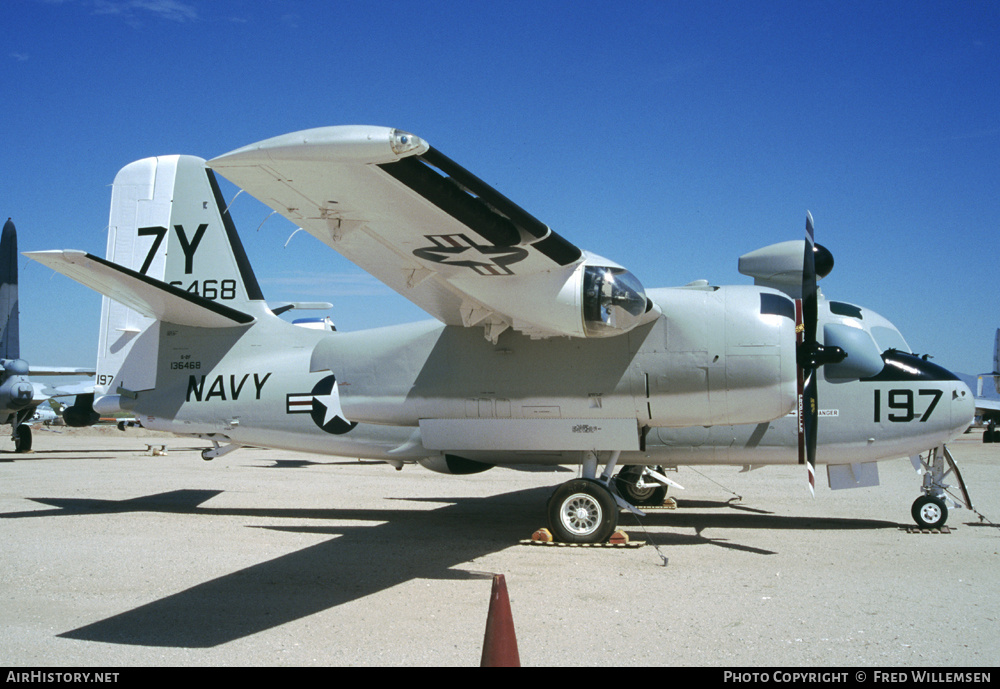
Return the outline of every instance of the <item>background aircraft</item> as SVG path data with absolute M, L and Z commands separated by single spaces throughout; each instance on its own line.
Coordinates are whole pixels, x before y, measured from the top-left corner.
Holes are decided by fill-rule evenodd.
M 145 159 L 123 168 L 114 183 L 107 260 L 78 251 L 34 252 L 31 257 L 131 308 L 132 326 L 102 317 L 102 351 L 116 354 L 98 361 L 98 382 L 108 390 L 94 404 L 102 414 L 128 409 L 147 427 L 210 439 L 207 459 L 249 444 L 382 460 L 398 466 L 413 462 L 444 473 L 472 473 L 499 464 L 581 465 L 581 476 L 558 487 L 548 503 L 549 524 L 560 541 L 603 542 L 617 526 L 618 508 L 660 500 L 671 481 L 664 470 L 682 464 L 804 464 L 812 489 L 815 463 L 826 464 L 831 488 L 877 485 L 877 461 L 928 452 L 966 429 L 974 411 L 971 391 L 951 373 L 912 353 L 893 323 L 864 307 L 824 299 L 815 284 L 833 265 L 829 252 L 813 246 L 811 217 L 806 240 L 774 245 L 741 257 L 740 271 L 754 277 L 755 285 L 717 286 L 700 280 L 678 288 L 646 289 L 626 268 L 577 247 L 416 136 L 382 127 L 332 127 L 280 136 L 208 161 L 184 155 Z M 350 333 L 296 326 L 276 317 L 265 302 L 211 170 L 218 171 L 431 313 L 438 320 Z M 927 477 L 911 513 L 920 524 L 939 525 L 947 518 L 940 469 Z
M 27 422 L 31 426 L 42 424 L 49 426 L 59 418 L 59 415 L 54 408 L 47 403 L 43 403 L 36 407 L 35 412 Z
M 1000 419 L 1000 329 L 997 329 L 994 342 L 993 355 L 993 370 L 989 373 L 979 374 L 976 378 L 976 406 L 975 415 L 978 422 L 986 427 L 983 434 L 983 443 L 989 443 L 1000 442 L 1000 433 L 995 429 Z
M 94 375 L 93 369 L 82 368 L 29 366 L 28 362 L 20 358 L 19 331 L 17 249 L 16 229 L 12 221 L 7 219 L 0 237 L 0 370 L 0 417 L 3 423 L 10 424 L 16 452 L 29 452 L 33 443 L 30 422 L 39 404 L 60 393 L 55 389 L 29 381 L 29 375 L 43 376 Z

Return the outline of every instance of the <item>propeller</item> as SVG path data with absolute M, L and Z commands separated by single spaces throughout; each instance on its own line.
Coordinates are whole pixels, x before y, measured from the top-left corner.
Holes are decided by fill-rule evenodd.
M 818 297 L 813 217 L 807 210 L 806 230 L 802 279 L 802 296 L 800 301 L 801 323 L 798 327 L 797 360 L 799 371 L 799 430 L 807 466 L 810 492 L 815 494 L 815 470 L 818 418 L 817 374 L 819 367 L 829 363 L 840 363 L 848 354 L 840 347 L 822 345 L 817 341 L 818 311 Z

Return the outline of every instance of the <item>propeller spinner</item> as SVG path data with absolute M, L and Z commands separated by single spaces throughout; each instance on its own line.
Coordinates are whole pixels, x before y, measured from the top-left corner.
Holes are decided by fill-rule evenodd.
M 810 492 L 815 494 L 815 466 L 818 422 L 817 371 L 820 366 L 843 361 L 847 354 L 841 347 L 825 346 L 817 342 L 818 308 L 818 298 L 813 218 L 807 210 L 806 231 L 802 278 L 802 297 L 799 303 L 801 318 L 800 333 L 797 349 L 797 361 L 799 368 L 799 431 L 803 439 Z

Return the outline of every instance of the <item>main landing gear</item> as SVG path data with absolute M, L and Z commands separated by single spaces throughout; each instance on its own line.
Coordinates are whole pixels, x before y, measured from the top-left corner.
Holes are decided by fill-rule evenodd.
M 16 453 L 26 453 L 31 451 L 32 445 L 32 431 L 30 425 L 25 423 L 34 412 L 34 408 L 30 408 L 15 412 L 8 417 L 11 427 L 11 437 L 14 442 Z
M 963 507 L 975 512 L 962 476 L 947 446 L 942 446 L 928 451 L 926 458 L 922 455 L 911 457 L 911 461 L 918 473 L 923 475 L 922 495 L 915 500 L 911 509 L 911 515 L 918 526 L 923 529 L 937 529 L 945 525 L 949 512 L 949 504 L 953 509 Z M 962 494 L 961 498 L 953 497 L 947 490 L 951 485 L 944 482 L 953 475 Z
M 32 432 L 30 426 L 26 424 L 15 424 L 12 431 L 12 436 L 15 446 L 15 452 L 20 453 L 26 453 L 30 451 L 32 447 Z
M 614 471 L 620 452 L 611 452 L 602 475 L 597 477 L 598 454 L 590 451 L 584 459 L 582 477 L 568 481 L 557 488 L 547 503 L 549 526 L 556 540 L 568 543 L 606 543 L 617 528 L 619 509 L 625 509 L 642 516 L 636 505 L 657 505 L 663 503 L 668 484 L 680 487 L 660 473 L 644 467 L 625 466 L 612 481 L 610 477 Z
M 606 485 L 594 479 L 581 478 L 569 481 L 559 486 L 548 501 L 547 509 L 551 530 L 558 541 L 570 543 L 603 543 L 609 539 L 617 527 L 619 507 L 615 497 Z

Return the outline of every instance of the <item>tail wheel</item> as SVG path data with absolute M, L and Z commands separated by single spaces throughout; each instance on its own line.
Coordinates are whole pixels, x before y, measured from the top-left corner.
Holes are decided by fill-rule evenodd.
M 551 530 L 558 541 L 570 543 L 602 543 L 608 540 L 617 526 L 618 516 L 618 506 L 609 490 L 597 481 L 585 479 L 576 479 L 567 482 L 558 487 L 550 499 L 548 505 L 548 516 Z
M 916 499 L 912 506 L 911 513 L 914 520 L 919 527 L 930 529 L 939 528 L 945 524 L 948 516 L 948 511 L 944 501 L 936 497 L 925 495 Z

